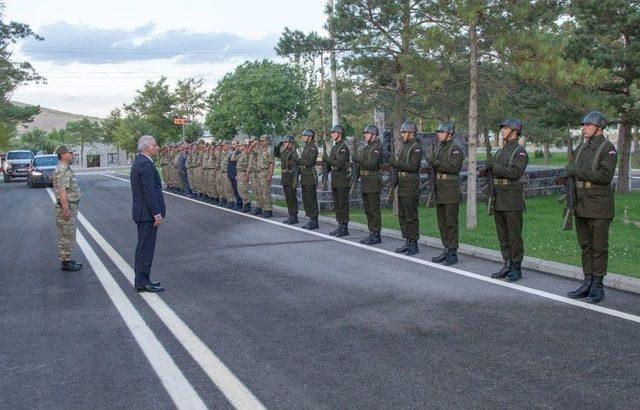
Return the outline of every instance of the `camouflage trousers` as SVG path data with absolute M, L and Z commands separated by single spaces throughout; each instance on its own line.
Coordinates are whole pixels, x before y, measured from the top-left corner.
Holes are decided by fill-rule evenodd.
M 261 207 L 264 211 L 272 211 L 271 184 L 269 170 L 262 170 L 258 172 L 258 196 Z
M 210 197 L 215 198 L 220 198 L 219 177 L 220 171 L 217 169 L 212 169 L 210 175 L 210 181 L 211 185 L 210 192 Z
M 251 188 L 253 199 L 257 208 L 262 208 L 262 204 L 261 199 L 259 194 L 258 173 L 254 171 L 250 171 L 249 174 L 249 181 Z
M 196 189 L 196 187 L 197 183 L 196 183 L 193 170 L 195 169 L 193 168 L 188 168 L 187 171 L 187 176 L 189 184 L 190 187 L 192 192 L 197 192 Z
M 235 196 L 234 196 L 230 181 L 226 172 L 220 172 L 219 179 L 219 186 L 220 198 L 225 198 L 228 202 L 235 203 Z
M 78 203 L 69 202 L 69 208 L 71 215 L 70 219 L 67 221 L 64 220 L 62 207 L 58 206 L 55 207 L 55 214 L 58 233 L 58 256 L 61 261 L 67 261 L 71 259 L 71 254 L 73 250 L 76 238 L 76 222 L 78 211 Z
M 249 193 L 249 177 L 244 174 L 246 173 L 242 172 L 236 176 L 237 186 L 238 192 L 244 204 L 250 203 L 251 199 Z

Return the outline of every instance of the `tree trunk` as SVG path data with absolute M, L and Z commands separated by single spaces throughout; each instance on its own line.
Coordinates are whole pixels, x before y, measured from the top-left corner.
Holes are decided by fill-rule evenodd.
M 639 136 L 637 130 L 636 131 L 633 135 L 633 145 L 632 166 L 634 168 L 639 168 L 640 166 L 640 141 Z
M 470 71 L 470 85 L 468 121 L 469 125 L 468 158 L 467 201 L 467 208 L 466 223 L 467 229 L 475 229 L 477 225 L 477 198 L 476 194 L 477 188 L 477 160 L 476 156 L 477 150 L 478 118 L 478 90 L 479 84 L 478 61 L 478 41 L 475 21 L 469 25 Z
M 620 193 L 629 193 L 629 171 L 630 157 L 631 141 L 629 129 L 630 128 L 625 114 L 622 114 L 622 117 L 618 132 L 618 140 L 617 144 L 618 158 L 618 175 L 616 192 Z
M 331 91 L 332 113 L 332 126 L 339 124 L 339 115 L 337 93 L 337 73 L 336 60 L 335 49 L 332 41 L 330 53 L 330 75 Z M 329 18 L 333 15 L 334 1 L 332 0 L 328 0 L 328 16 Z M 329 32 L 330 37 L 333 41 L 333 33 L 330 27 Z
M 543 152 L 544 164 L 547 165 L 549 164 L 549 144 L 548 142 L 544 142 L 543 145 Z

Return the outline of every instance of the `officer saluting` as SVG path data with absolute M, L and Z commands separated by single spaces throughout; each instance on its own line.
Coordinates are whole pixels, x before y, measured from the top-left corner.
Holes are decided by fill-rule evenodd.
M 283 141 L 280 155 L 281 161 L 281 181 L 287 206 L 289 216 L 283 223 L 291 225 L 299 223 L 298 216 L 297 183 L 298 176 L 297 153 L 294 147 L 294 137 L 291 135 L 286 135 Z
M 457 252 L 458 244 L 458 221 L 460 198 L 459 176 L 464 158 L 462 148 L 454 143 L 455 126 L 451 123 L 442 123 L 437 130 L 437 139 L 441 144 L 429 160 L 436 175 L 436 207 L 438 226 L 444 250 L 440 255 L 432 258 L 433 262 L 441 262 L 445 265 L 452 265 L 458 262 Z
M 71 255 L 75 241 L 76 235 L 76 222 L 78 211 L 78 204 L 81 197 L 79 186 L 75 175 L 69 166 L 73 163 L 74 152 L 64 145 L 61 145 L 56 151 L 59 161 L 58 165 L 53 174 L 54 193 L 56 201 L 55 210 L 56 222 L 58 230 L 58 255 L 61 262 L 61 271 L 77 271 L 82 268 L 82 264 L 71 259 Z
M 368 125 L 363 132 L 365 141 L 368 145 L 362 148 L 359 152 L 355 151 L 352 155 L 354 162 L 359 163 L 360 168 L 362 199 L 364 211 L 367 217 L 368 227 L 370 231 L 369 236 L 361 240 L 360 243 L 370 245 L 382 243 L 380 234 L 381 226 L 380 196 L 381 188 L 380 168 L 382 164 L 382 147 L 378 138 L 379 134 L 378 128 L 374 125 Z
M 524 191 L 520 181 L 528 164 L 528 156 L 526 150 L 517 143 L 523 127 L 521 121 L 517 119 L 507 119 L 501 125 L 501 134 L 505 142 L 504 147 L 497 152 L 495 157 L 491 156 L 487 158 L 487 169 L 492 169 L 494 177 L 494 218 L 502 255 L 505 262 L 504 267 L 499 271 L 492 274 L 492 278 L 504 278 L 511 283 L 522 279 L 521 263 L 524 255 L 524 246 L 522 237 L 523 215 L 525 206 L 524 199 Z
M 305 144 L 299 158 L 295 158 L 300 168 L 300 181 L 302 193 L 302 198 L 306 216 L 311 219 L 301 228 L 312 230 L 319 228 L 318 217 L 317 188 L 317 177 L 315 168 L 318 155 L 318 149 L 314 141 L 315 133 L 313 129 L 305 129 L 302 134 L 302 139 Z
M 603 136 L 603 131 L 607 123 L 606 118 L 599 112 L 590 112 L 581 120 L 582 132 L 585 141 L 576 149 L 573 164 L 566 166 L 567 174 L 576 178 L 576 189 L 577 193 L 575 215 L 577 239 L 582 251 L 582 264 L 584 276 L 584 282 L 579 288 L 566 295 L 571 298 L 581 298 L 586 297 L 586 303 L 597 303 L 603 300 L 605 296 L 603 284 L 603 279 L 607 272 L 608 254 L 608 237 L 610 224 L 614 216 L 614 191 L 611 184 L 615 172 L 617 161 L 617 153 L 614 145 Z

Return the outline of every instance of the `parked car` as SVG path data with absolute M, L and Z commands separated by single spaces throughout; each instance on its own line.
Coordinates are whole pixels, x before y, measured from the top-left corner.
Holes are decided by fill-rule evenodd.
M 29 187 L 34 188 L 38 186 L 53 186 L 52 176 L 54 171 L 58 164 L 58 159 L 57 155 L 50 155 L 36 155 L 31 162 L 28 170 L 27 183 Z
M 34 156 L 33 152 L 28 150 L 15 150 L 7 152 L 6 159 L 3 165 L 4 175 L 4 182 L 10 182 L 12 178 L 19 177 L 27 177 L 30 163 Z

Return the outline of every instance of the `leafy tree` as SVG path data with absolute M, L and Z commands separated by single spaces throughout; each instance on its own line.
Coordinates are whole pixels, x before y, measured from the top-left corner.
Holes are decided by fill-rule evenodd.
M 68 133 L 68 137 L 67 142 L 73 145 L 80 146 L 80 154 L 81 162 L 84 158 L 84 150 L 85 146 L 102 141 L 103 135 L 102 130 L 97 122 L 91 121 L 87 118 L 82 118 L 81 120 L 70 122 L 66 124 L 66 129 Z
M 16 135 L 16 125 L 8 122 L 0 122 L 0 150 L 5 150 L 9 148 L 11 141 Z
M 305 80 L 305 73 L 297 66 L 289 64 L 279 64 L 267 60 L 247 62 L 237 67 L 233 73 L 225 75 L 211 94 L 208 101 L 209 112 L 204 123 L 216 137 L 231 139 L 239 130 L 251 135 L 270 134 L 283 134 L 289 131 L 298 120 L 307 116 L 309 108 L 310 93 Z
M 55 141 L 50 138 L 46 131 L 38 128 L 33 128 L 19 138 L 14 139 L 14 148 L 19 149 L 27 149 L 37 153 L 41 151 L 48 153 L 53 153 L 56 147 Z
M 123 120 L 122 116 L 122 112 L 120 108 L 114 108 L 106 118 L 101 121 L 100 125 L 102 129 L 103 135 L 103 141 L 106 143 L 114 143 L 114 133 L 118 126 Z
M 203 87 L 203 79 L 197 79 L 189 78 L 187 79 L 178 81 L 174 95 L 175 99 L 175 111 L 177 115 L 193 120 L 197 117 L 200 117 L 206 107 L 206 91 L 202 89 Z

